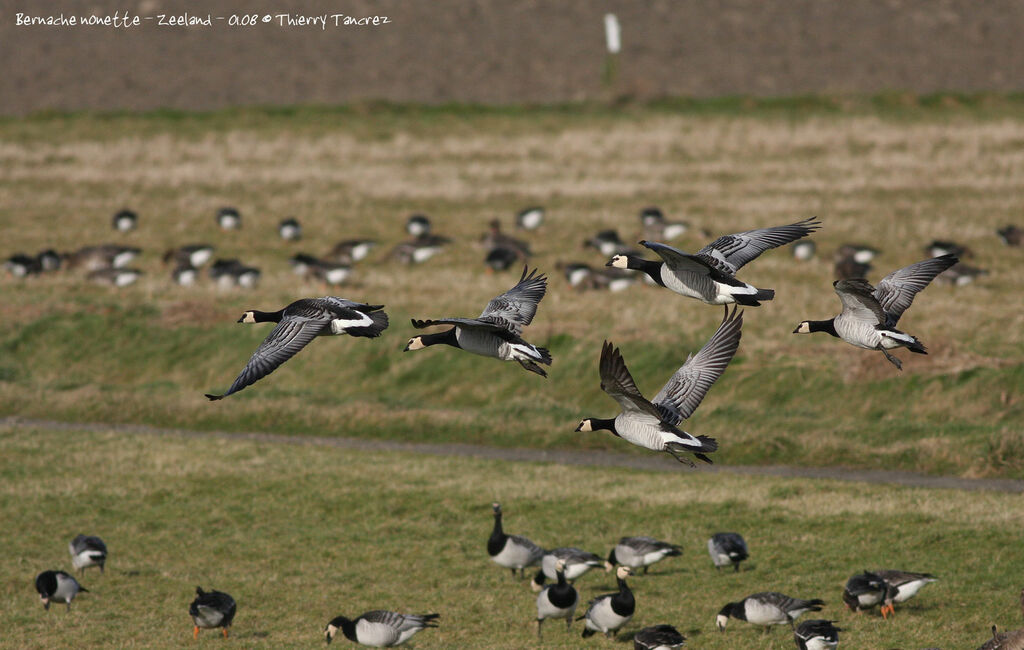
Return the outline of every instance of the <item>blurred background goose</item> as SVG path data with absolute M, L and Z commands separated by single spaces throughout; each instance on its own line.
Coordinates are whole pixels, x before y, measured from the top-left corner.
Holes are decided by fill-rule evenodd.
M 662 624 L 654 626 L 643 628 L 633 636 L 634 650 L 672 650 L 680 648 L 685 644 L 685 637 L 673 626 L 666 624 Z
M 536 599 L 537 613 L 537 635 L 540 640 L 543 621 L 549 618 L 557 619 L 562 618 L 566 619 L 567 633 L 571 628 L 573 618 L 579 599 L 577 591 L 567 580 L 565 572 L 566 568 L 566 563 L 564 559 L 558 559 L 554 564 L 556 583 L 545 587 L 541 590 Z
M 545 211 L 543 207 L 539 206 L 530 206 L 519 211 L 515 216 L 516 227 L 525 230 L 536 230 L 542 225 L 545 217 Z
M 292 216 L 281 221 L 278 226 L 278 233 L 281 238 L 286 241 L 296 241 L 302 238 L 302 229 L 301 225 L 297 219 Z
M 112 228 L 120 232 L 128 232 L 137 229 L 138 216 L 134 211 L 127 209 L 122 209 L 113 215 L 112 222 Z
M 218 226 L 224 231 L 235 230 L 241 228 L 241 214 L 237 209 L 231 206 L 225 206 L 218 210 L 215 218 Z
M 106 545 L 100 537 L 78 534 L 69 544 L 69 551 L 71 555 L 73 567 L 82 574 L 87 567 L 98 566 L 102 574 L 108 553 Z
M 707 544 L 709 554 L 717 570 L 719 570 L 724 566 L 733 565 L 734 572 L 738 572 L 740 563 L 749 557 L 747 545 L 742 536 L 733 532 L 720 532 L 712 535 Z
M 232 624 L 237 608 L 235 600 L 227 593 L 216 591 L 205 592 L 201 587 L 197 586 L 196 591 L 196 597 L 189 606 L 189 613 L 194 623 L 193 637 L 197 640 L 200 629 L 214 629 L 220 627 L 224 638 L 229 636 L 229 629 Z
M 633 536 L 631 537 L 622 537 L 609 553 L 607 561 L 610 565 L 624 565 L 634 570 L 642 568 L 645 575 L 648 571 L 650 566 L 661 561 L 667 557 L 675 557 L 680 556 L 682 550 L 680 546 L 663 541 L 647 536 Z

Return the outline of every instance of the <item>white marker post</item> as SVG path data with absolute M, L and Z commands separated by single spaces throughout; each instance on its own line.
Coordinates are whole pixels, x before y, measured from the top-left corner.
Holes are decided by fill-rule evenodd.
M 614 84 L 617 74 L 618 55 L 621 49 L 621 34 L 620 25 L 615 14 L 607 13 L 604 17 L 604 21 L 607 51 L 604 69 L 603 80 L 605 87 L 609 88 Z

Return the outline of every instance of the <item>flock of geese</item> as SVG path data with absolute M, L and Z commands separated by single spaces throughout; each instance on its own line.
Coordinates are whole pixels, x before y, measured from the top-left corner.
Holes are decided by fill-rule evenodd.
M 816 218 L 721 236 L 692 254 L 653 239 L 672 239 L 689 228 L 688 224 L 667 222 L 659 209 L 647 208 L 639 215 L 646 236 L 638 243 L 657 257 L 651 260 L 624 244 L 615 231 L 603 231 L 585 244 L 608 256 L 606 283 L 592 280 L 602 273 L 578 262 L 562 265 L 571 287 L 615 289 L 615 280 L 640 275 L 659 288 L 712 305 L 725 305 L 722 322 L 701 349 L 689 355 L 650 401 L 639 390 L 618 347 L 605 340 L 599 355 L 600 387 L 620 408 L 612 418 L 584 417 L 575 429 L 579 432 L 606 431 L 631 444 L 668 455 L 692 467 L 691 457 L 709 464 L 720 443 L 713 438 L 681 429 L 739 350 L 745 308 L 775 299 L 775 289 L 761 288 L 737 277 L 739 271 L 765 251 L 796 242 L 792 254 L 802 260 L 815 253 L 808 237 L 822 226 Z M 634 617 L 637 601 L 627 581 L 633 573 L 681 553 L 680 546 L 646 536 L 622 537 L 605 558 L 570 546 L 546 551 L 523 536 L 504 534 L 501 506 L 494 503 L 494 528 L 486 546 L 492 561 L 522 577 L 526 568 L 539 567 L 531 583 L 537 594 L 537 635 L 546 619 L 565 619 L 567 631 L 575 620 L 584 620 L 582 636 L 614 635 Z M 544 378 L 553 361 L 550 351 L 523 338 L 547 290 L 547 277 L 525 263 L 532 253 L 528 244 L 503 233 L 495 220 L 481 239 L 488 268 L 502 270 L 523 262 L 522 276 L 514 286 L 489 301 L 478 316 L 411 319 L 414 329 L 443 328 L 408 338 L 405 352 L 441 345 L 519 365 Z M 889 273 L 875 285 L 860 277 L 843 277 L 832 284 L 843 309 L 831 319 L 801 321 L 793 333 L 823 332 L 861 349 L 878 351 L 899 370 L 903 365 L 890 351 L 901 348 L 917 354 L 927 354 L 919 338 L 896 327 L 918 293 L 960 261 L 955 251 L 943 249 L 936 255 Z M 328 296 L 299 299 L 276 311 L 247 310 L 237 322 L 275 324 L 225 393 L 205 395 L 219 401 L 265 378 L 319 336 L 380 337 L 390 324 L 383 305 Z M 837 647 L 839 630 L 831 620 L 817 619 L 794 623 L 801 614 L 822 611 L 824 600 L 795 598 L 776 592 L 759 592 L 721 607 L 715 626 L 723 633 L 730 618 L 761 626 L 790 624 L 798 649 L 815 650 Z M 405 614 L 375 609 L 352 619 L 338 615 L 323 628 L 327 644 L 339 634 L 359 644 L 380 648 L 400 645 L 425 628 L 437 627 L 438 614 Z M 843 591 L 843 603 L 856 612 L 879 606 L 884 617 L 935 579 L 931 574 L 883 570 L 853 575 Z M 13 275 L 26 276 L 70 265 L 117 274 L 139 251 L 100 246 L 61 256 L 48 249 L 34 257 L 21 254 L 10 257 L 5 266 Z M 370 240 L 347 240 L 336 245 L 325 259 L 299 253 L 291 263 L 329 284 L 337 284 L 376 243 Z M 201 629 L 220 628 L 226 638 L 237 607 L 231 595 L 198 587 L 189 609 L 196 637 Z M 428 260 L 452 240 L 432 233 L 429 218 L 415 214 L 405 223 L 410 239 L 394 247 L 391 257 L 411 264 Z M 65 571 L 45 571 L 36 578 L 36 588 L 47 610 L 51 602 L 70 604 L 78 593 L 87 590 Z M 707 540 L 708 552 L 715 568 L 738 567 L 750 554 L 742 535 L 723 531 Z M 615 572 L 619 590 L 592 598 L 582 616 L 575 616 L 580 597 L 573 582 L 595 567 Z M 178 283 L 212 258 L 212 246 L 190 245 L 169 251 L 164 260 L 176 264 L 172 275 Z M 108 551 L 102 539 L 80 535 L 69 544 L 73 568 L 104 567 Z M 671 625 L 661 624 L 639 630 L 633 637 L 635 649 L 680 648 L 686 639 Z M 252 286 L 255 281 L 241 279 L 259 270 L 234 260 L 220 260 L 210 268 L 211 277 L 230 277 L 234 286 Z M 516 225 L 530 231 L 544 221 L 544 208 L 532 207 L 519 212 Z M 239 211 L 227 207 L 216 214 L 222 230 L 241 227 Z M 279 236 L 290 241 L 301 238 L 301 225 L 291 217 L 280 223 Z M 124 231 L 137 227 L 137 215 L 127 210 L 114 215 L 113 228 Z M 842 256 L 866 267 L 866 247 L 848 246 Z M 1010 227 L 999 233 L 1009 245 L 1020 245 L 1020 231 Z M 131 282 L 114 279 L 118 287 Z

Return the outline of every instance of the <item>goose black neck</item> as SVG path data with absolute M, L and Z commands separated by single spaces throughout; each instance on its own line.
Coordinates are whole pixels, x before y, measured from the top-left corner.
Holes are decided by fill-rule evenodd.
M 742 602 L 727 603 L 718 614 L 734 618 L 740 620 L 746 620 L 745 608 Z
M 839 336 L 835 329 L 834 323 L 834 319 L 828 319 L 830 320 L 818 321 L 807 321 L 810 332 L 824 332 L 838 338 Z
M 661 277 L 661 270 L 664 262 L 648 260 L 641 258 L 631 256 L 627 258 L 627 268 L 640 271 L 646 274 L 650 277 L 659 285 L 665 287 Z
M 452 328 L 443 332 L 431 334 L 421 335 L 420 340 L 424 346 L 428 346 L 440 344 L 446 344 L 455 347 L 459 347 L 455 334 L 455 328 Z
M 258 323 L 265 322 L 272 322 L 279 323 L 282 318 L 284 309 L 273 312 L 265 312 L 257 310 L 251 310 L 254 321 Z
M 500 553 L 504 547 L 508 536 L 503 533 L 502 524 L 502 516 L 500 512 L 494 513 L 494 527 L 491 535 L 488 541 L 487 549 L 490 556 L 494 556 Z
M 619 588 L 619 592 L 611 600 L 612 610 L 620 616 L 629 616 L 635 611 L 635 599 L 624 578 L 617 578 Z
M 358 642 L 356 631 L 356 621 L 350 620 L 346 618 L 343 618 L 339 627 L 346 638 L 354 642 Z
M 566 581 L 564 572 L 557 572 L 558 583 L 549 588 L 548 597 L 551 603 L 557 607 L 564 609 L 570 607 L 576 599 L 575 588 Z
M 606 419 L 596 418 L 591 418 L 591 429 L 595 431 L 598 430 L 608 430 L 617 436 L 619 435 L 615 428 L 615 418 Z

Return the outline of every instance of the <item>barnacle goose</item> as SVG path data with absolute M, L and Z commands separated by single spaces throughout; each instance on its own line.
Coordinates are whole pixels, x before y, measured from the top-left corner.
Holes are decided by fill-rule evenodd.
M 196 597 L 189 606 L 189 613 L 194 623 L 193 637 L 197 640 L 200 629 L 212 629 L 220 627 L 224 638 L 228 638 L 228 629 L 231 625 L 237 609 L 235 600 L 227 593 L 216 591 L 205 592 L 201 587 L 196 587 Z
M 605 429 L 633 444 L 656 451 L 664 451 L 683 463 L 693 466 L 693 462 L 680 454 L 689 452 L 705 462 L 713 462 L 705 455 L 718 449 L 717 443 L 712 437 L 694 436 L 678 428 L 680 423 L 692 415 L 712 385 L 721 375 L 737 350 L 741 336 L 742 314 L 734 308 L 731 315 L 726 307 L 726 313 L 717 331 L 696 355 L 690 355 L 652 401 L 648 401 L 639 391 L 618 350 L 607 340 L 603 346 L 600 363 L 601 388 L 620 404 L 622 412 L 612 419 L 584 418 L 575 430 L 586 432 Z
M 742 536 L 733 532 L 720 532 L 712 535 L 707 544 L 709 554 L 717 570 L 719 570 L 724 566 L 732 565 L 735 572 L 739 572 L 739 564 L 749 557 L 748 547 Z
M 585 619 L 585 628 L 582 633 L 582 637 L 586 638 L 598 632 L 604 633 L 606 637 L 612 637 L 625 625 L 630 621 L 635 611 L 635 598 L 625 579 L 632 573 L 629 567 L 621 566 L 616 569 L 616 574 L 619 591 L 599 596 L 591 601 L 585 614 L 575 620 Z
M 740 601 L 726 604 L 716 616 L 716 626 L 724 633 L 729 617 L 765 627 L 766 632 L 770 625 L 788 624 L 792 626 L 795 619 L 807 611 L 821 611 L 824 601 L 817 599 L 808 600 L 790 597 L 779 592 L 761 592 L 749 596 Z
M 81 573 L 87 568 L 93 566 L 98 566 L 102 574 L 108 553 L 106 545 L 100 537 L 78 534 L 69 544 L 69 551 L 71 555 L 73 567 Z
M 364 613 L 352 620 L 342 616 L 338 616 L 328 622 L 325 628 L 326 643 L 330 644 L 340 630 L 347 639 L 368 647 L 391 647 L 401 645 L 423 629 L 439 627 L 436 621 L 440 615 L 435 613 L 421 615 L 400 613 L 382 610 L 374 610 Z
M 66 603 L 68 611 L 70 611 L 72 601 L 79 592 L 88 592 L 89 590 L 80 585 L 75 578 L 63 571 L 48 570 L 41 573 L 35 578 L 35 587 L 40 596 L 44 609 L 48 610 L 52 601 Z
M 624 565 L 634 570 L 643 568 L 643 573 L 647 574 L 649 567 L 667 557 L 681 556 L 681 547 L 676 545 L 647 536 L 629 536 L 621 538 L 608 555 L 607 562 L 611 565 Z
M 383 305 L 369 305 L 331 296 L 319 298 L 300 299 L 275 312 L 246 311 L 237 322 L 242 323 L 273 322 L 277 324 L 253 354 L 243 370 L 224 394 L 205 394 L 209 400 L 219 400 L 241 390 L 269 374 L 297 353 L 317 336 L 342 335 L 373 338 L 378 336 L 388 327 L 388 315 L 382 311 Z
M 560 547 L 545 552 L 542 558 L 541 567 L 533 579 L 530 587 L 539 592 L 543 588 L 546 579 L 556 579 L 556 566 L 560 561 L 564 566 L 565 578 L 571 582 L 574 581 L 592 569 L 604 567 L 609 571 L 612 567 L 598 555 L 573 547 Z
M 487 543 L 487 551 L 492 560 L 500 566 L 510 569 L 514 578 L 518 569 L 521 578 L 525 568 L 539 564 L 544 554 L 543 549 L 525 537 L 517 535 L 508 535 L 504 533 L 502 525 L 502 511 L 499 503 L 493 503 L 494 526 Z
M 673 626 L 666 624 L 661 624 L 641 629 L 634 636 L 634 650 L 672 650 L 680 648 L 685 644 L 685 637 Z
M 451 329 L 438 333 L 415 336 L 408 341 L 404 351 L 418 350 L 437 344 L 444 344 L 476 354 L 506 361 L 516 361 L 525 369 L 546 378 L 547 374 L 538 364 L 550 365 L 553 359 L 547 349 L 530 344 L 522 338 L 522 329 L 530 324 L 535 314 L 539 303 L 546 293 L 547 279 L 543 274 L 537 275 L 536 268 L 528 274 L 525 266 L 520 280 L 514 287 L 491 300 L 478 318 L 449 318 L 429 320 L 412 320 L 413 326 L 419 329 L 437 325 L 454 325 Z
M 794 640 L 799 650 L 834 650 L 838 645 L 840 628 L 834 626 L 834 621 L 819 619 L 812 619 L 801 622 L 794 631 Z
M 902 362 L 887 351 L 901 346 L 920 354 L 927 354 L 926 349 L 916 337 L 895 328 L 902 315 L 910 306 L 916 294 L 922 290 L 941 272 L 957 263 L 956 256 L 947 255 L 918 262 L 888 274 L 874 287 L 864 279 L 843 280 L 832 283 L 843 306 L 842 312 L 834 318 L 820 321 L 806 320 L 800 323 L 793 333 L 825 332 L 859 348 L 881 351 L 892 364 L 902 370 Z
M 889 614 L 895 614 L 894 603 L 903 603 L 915 596 L 920 589 L 927 584 L 939 580 L 930 573 L 919 573 L 897 570 L 885 570 L 877 570 L 872 572 L 888 584 L 890 588 L 882 608 L 883 616 L 887 610 Z
M 643 240 L 640 244 L 655 252 L 662 261 L 652 261 L 625 254 L 617 254 L 608 261 L 607 266 L 642 271 L 652 278 L 657 284 L 681 295 L 697 299 L 709 304 L 726 304 L 737 303 L 747 306 L 759 306 L 761 301 L 773 300 L 774 290 L 757 288 L 736 278 L 735 274 L 741 268 L 767 250 L 792 242 L 813 233 L 821 225 L 813 217 L 793 224 L 759 229 L 723 236 L 693 254 L 686 253 L 665 244 Z
M 538 639 L 541 639 L 541 630 L 543 621 L 549 618 L 562 618 L 566 619 L 567 633 L 571 628 L 573 618 L 579 599 L 577 591 L 568 581 L 565 573 L 566 563 L 562 558 L 555 562 L 556 583 L 545 587 L 541 590 L 536 599 L 537 613 L 537 631 Z

